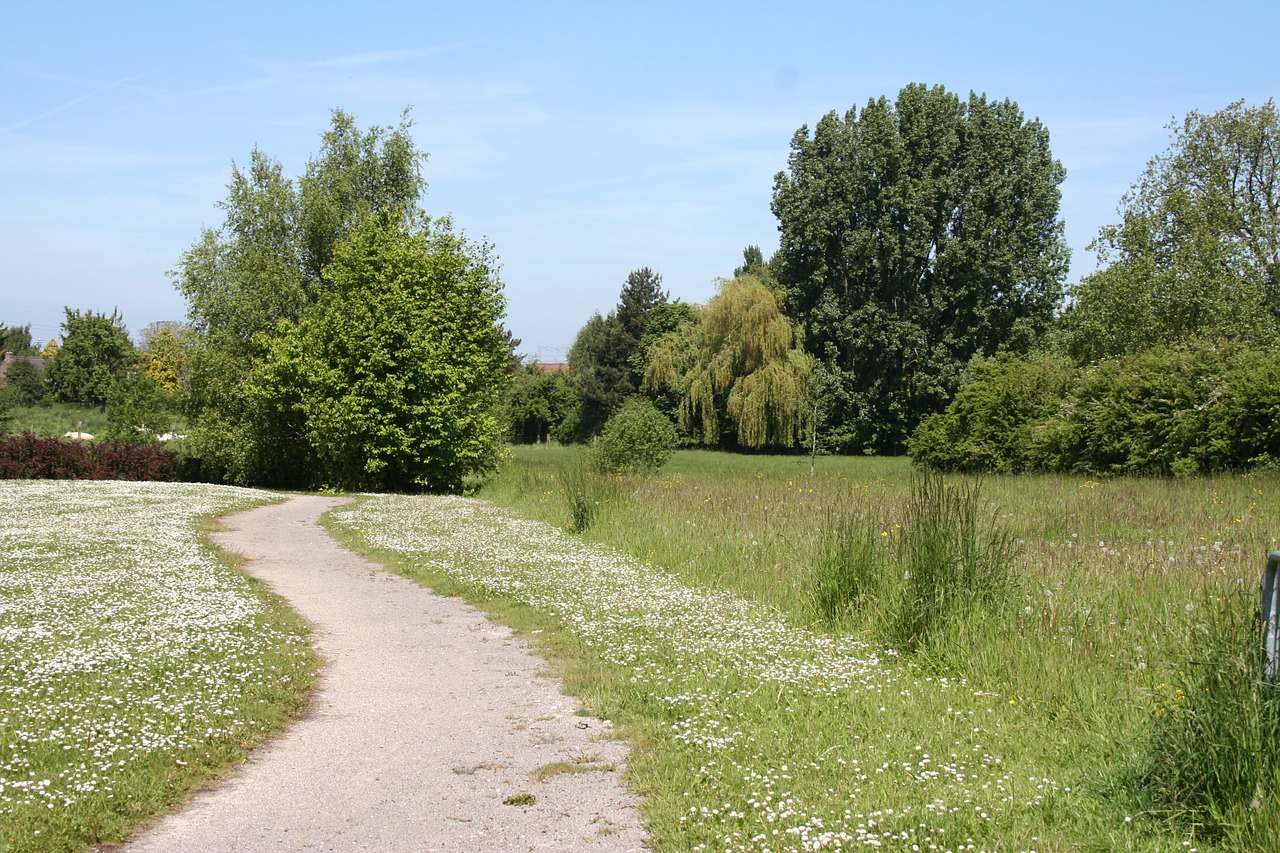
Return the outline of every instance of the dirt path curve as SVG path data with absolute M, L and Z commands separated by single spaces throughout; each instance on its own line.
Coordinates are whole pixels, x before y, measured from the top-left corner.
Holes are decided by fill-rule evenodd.
M 118 849 L 132 853 L 294 851 L 629 851 L 644 849 L 644 836 L 630 797 L 610 770 L 556 774 L 539 783 L 532 777 L 537 768 L 620 765 L 627 752 L 600 721 L 575 715 L 576 701 L 559 693 L 557 682 L 537 675 L 543 666 L 512 635 L 457 599 L 442 598 L 341 548 L 315 522 L 337 499 L 295 496 L 285 503 L 253 509 L 227 518 L 228 530 L 213 537 L 222 548 L 252 557 L 245 569 L 264 580 L 313 625 L 315 646 L 326 661 L 310 714 L 260 750 L 226 780 Z M 503 799 L 524 793 L 537 797 L 534 805 L 504 805 Z

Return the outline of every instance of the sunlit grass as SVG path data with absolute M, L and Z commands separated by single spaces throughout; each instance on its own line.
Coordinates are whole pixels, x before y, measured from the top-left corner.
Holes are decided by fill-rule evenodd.
M 29 431 L 40 437 L 60 437 L 66 433 L 74 431 L 85 432 L 100 438 L 105 436 L 110 429 L 105 413 L 96 408 L 61 403 L 44 405 L 15 407 L 10 413 L 11 419 L 3 426 L 9 434 L 19 434 Z
M 932 849 L 985 849 L 1211 849 L 1204 836 L 1169 813 L 1147 810 L 1130 783 L 1144 769 L 1155 710 L 1186 663 L 1183 637 L 1198 624 L 1197 609 L 1206 601 L 1253 596 L 1266 553 L 1280 543 L 1280 505 L 1268 498 L 1280 483 L 1274 472 L 1211 479 L 1103 481 L 1065 476 L 987 478 L 981 485 L 987 508 L 1016 542 L 1014 613 L 966 620 L 911 658 L 887 658 L 896 690 L 856 691 L 836 697 L 791 689 L 775 692 L 757 673 L 723 681 L 719 667 L 690 663 L 670 649 L 654 653 L 652 666 L 673 682 L 661 695 L 686 697 L 659 712 L 625 689 L 602 690 L 605 712 L 624 718 L 629 707 L 641 746 L 634 779 L 650 796 L 650 818 L 663 849 L 686 849 L 696 837 L 710 849 L 812 849 L 870 844 L 870 820 L 898 834 L 873 840 L 888 847 Z M 720 595 L 740 596 L 802 637 L 826 635 L 813 620 L 812 581 L 832 518 L 851 518 L 890 539 L 907 517 L 911 470 L 905 460 L 819 458 L 811 476 L 808 459 L 682 452 L 655 478 L 612 481 L 582 539 L 616 549 L 650 566 L 657 576 L 687 584 L 709 612 L 726 613 Z M 482 491 L 483 496 L 565 530 L 573 521 L 562 483 L 579 465 L 572 448 L 518 448 L 512 468 Z M 929 753 L 922 774 L 980 748 L 988 763 L 938 771 L 951 785 L 912 783 L 913 753 Z M 764 808 L 753 784 L 777 792 L 783 763 L 794 814 Z M 627 583 L 614 593 L 619 599 L 661 601 L 648 586 Z M 849 639 L 875 637 L 878 625 L 853 620 Z M 794 662 L 763 633 L 757 645 Z M 811 818 L 832 834 L 816 842 Z M 772 831 L 785 824 L 795 831 L 777 842 Z M 1222 850 L 1243 843 L 1229 836 L 1218 839 Z
M 110 434 L 111 428 L 106 413 L 96 408 L 66 403 L 55 403 L 29 406 L 17 406 L 10 411 L 10 419 L 2 425 L 5 432 L 16 435 L 29 431 L 39 438 L 60 437 L 69 432 L 86 432 L 101 440 Z M 171 430 L 180 433 L 185 432 L 186 419 L 176 413 L 169 416 Z
M 0 850 L 80 850 L 90 844 L 122 840 L 136 824 L 178 803 L 186 792 L 244 756 L 245 751 L 299 710 L 312 682 L 314 660 L 305 639 L 305 627 L 258 584 L 232 569 L 200 537 L 207 518 L 271 499 L 266 493 L 212 486 L 102 482 L 0 482 Z

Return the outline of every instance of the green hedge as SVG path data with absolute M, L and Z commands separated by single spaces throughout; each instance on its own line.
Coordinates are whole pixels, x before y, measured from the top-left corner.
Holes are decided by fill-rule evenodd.
M 1280 361 L 1271 352 L 1234 346 L 1188 349 L 1161 347 L 1077 369 L 1060 356 L 1002 357 L 975 364 L 972 381 L 961 390 L 947 410 L 924 421 L 912 437 L 909 450 L 916 461 L 939 470 L 1012 472 L 1031 471 L 1124 474 L 1181 475 L 1248 468 L 1280 462 Z

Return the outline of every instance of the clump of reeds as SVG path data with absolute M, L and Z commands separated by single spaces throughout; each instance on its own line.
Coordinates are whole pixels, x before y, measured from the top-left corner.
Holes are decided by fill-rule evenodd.
M 1012 574 L 1016 551 L 1015 539 L 995 522 L 982 500 L 980 481 L 952 482 L 932 471 L 915 472 L 903 522 L 888 525 L 863 516 L 828 516 L 826 540 L 811 581 L 811 602 L 815 615 L 830 623 L 845 623 L 860 613 L 891 647 L 911 652 L 960 622 L 1004 610 L 1012 600 Z

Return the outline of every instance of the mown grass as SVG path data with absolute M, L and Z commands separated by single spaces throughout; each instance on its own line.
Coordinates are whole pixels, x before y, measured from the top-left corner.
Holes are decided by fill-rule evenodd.
M 1267 552 L 1280 545 L 1280 505 L 1273 499 L 1280 476 L 1265 472 L 1208 479 L 1094 479 L 1064 476 L 989 477 L 980 486 L 992 519 L 1017 545 L 1009 607 L 996 617 L 958 620 L 906 661 L 911 678 L 962 680 L 971 699 L 960 702 L 954 690 L 931 691 L 919 682 L 882 712 L 861 702 L 751 705 L 753 738 L 809 743 L 791 755 L 840 755 L 865 762 L 877 741 L 915 740 L 923 752 L 949 754 L 964 744 L 947 740 L 956 711 L 997 721 L 997 730 L 980 738 L 1007 771 L 1010 788 L 1051 780 L 1037 806 L 1016 808 L 1005 801 L 1000 826 L 982 819 L 967 827 L 981 849 L 1187 849 L 1267 849 L 1248 813 L 1206 821 L 1193 803 L 1148 796 L 1153 750 L 1168 749 L 1167 710 L 1185 707 L 1185 688 L 1203 668 L 1203 652 L 1187 642 L 1206 630 L 1205 610 L 1220 605 L 1248 619 Z M 654 479 L 599 479 L 590 524 L 580 536 L 646 561 L 692 587 L 730 591 L 775 612 L 792 624 L 877 640 L 886 636 L 878 608 L 867 607 L 837 628 L 817 621 L 813 605 L 813 574 L 831 543 L 832 519 L 846 519 L 880 534 L 887 549 L 909 519 L 911 471 L 906 460 L 821 458 L 811 476 L 807 459 L 685 451 Z M 580 470 L 572 448 L 517 448 L 513 467 L 482 490 L 481 496 L 564 529 L 575 521 L 563 485 Z M 706 769 L 660 739 L 638 764 L 659 778 L 636 780 L 651 796 L 653 825 L 669 825 L 681 774 L 700 779 Z M 927 804 L 914 785 L 873 785 L 854 799 L 873 799 L 899 811 Z M 824 762 L 805 783 L 818 801 L 826 784 L 836 800 L 849 795 L 845 775 Z M 1264 790 L 1260 807 L 1275 811 L 1275 790 Z M 727 710 L 724 693 L 712 688 L 706 700 Z M 679 832 L 663 843 L 684 850 Z
M 100 439 L 109 435 L 111 428 L 106 413 L 96 408 L 66 403 L 47 404 L 15 407 L 10 412 L 9 420 L 2 425 L 4 432 L 15 435 L 30 431 L 39 438 L 60 437 L 69 432 L 86 432 Z M 185 429 L 185 419 L 180 416 L 172 416 L 172 430 L 182 433 Z
M 242 760 L 249 749 L 301 710 L 314 679 L 315 659 L 306 641 L 306 626 L 261 584 L 241 574 L 201 538 L 212 516 L 274 499 L 266 493 L 212 486 L 118 482 L 0 482 L 0 851 L 72 851 L 123 840 L 134 828 L 181 803 L 186 794 Z
M 11 434 L 19 434 L 29 431 L 41 438 L 60 437 L 69 432 L 86 432 L 98 438 L 107 436 L 109 424 L 105 413 L 96 408 L 59 403 L 55 404 L 16 407 L 10 411 L 10 418 L 4 425 L 5 431 Z
M 1251 676 L 1260 664 L 1248 618 L 1263 561 L 1280 529 L 1277 474 L 1176 480 L 992 477 L 980 485 L 989 519 L 1017 545 L 1001 608 L 968 610 L 911 649 L 887 649 L 883 602 L 912 579 L 891 576 L 920 516 L 909 466 L 901 460 L 820 459 L 812 476 L 807 459 L 682 452 L 653 479 L 583 476 L 575 450 L 524 447 L 482 494 L 535 524 L 478 500 L 380 496 L 334 512 L 330 526 L 346 540 L 446 592 L 465 593 L 538 642 L 592 712 L 613 720 L 635 745 L 628 769 L 658 850 L 934 849 L 939 850 L 1268 850 L 1277 827 L 1276 780 L 1239 773 L 1280 731 L 1271 698 Z M 168 484 L 26 483 L 0 491 L 0 850 L 69 850 L 116 839 L 239 756 L 300 703 L 312 669 L 299 626 L 264 602 L 262 590 L 222 566 L 192 533 L 201 518 L 262 497 L 258 493 Z M 842 524 L 855 531 L 876 572 L 874 595 L 832 620 L 814 611 L 815 578 Z M 1205 802 L 1204 791 L 1233 792 L 1236 800 Z

